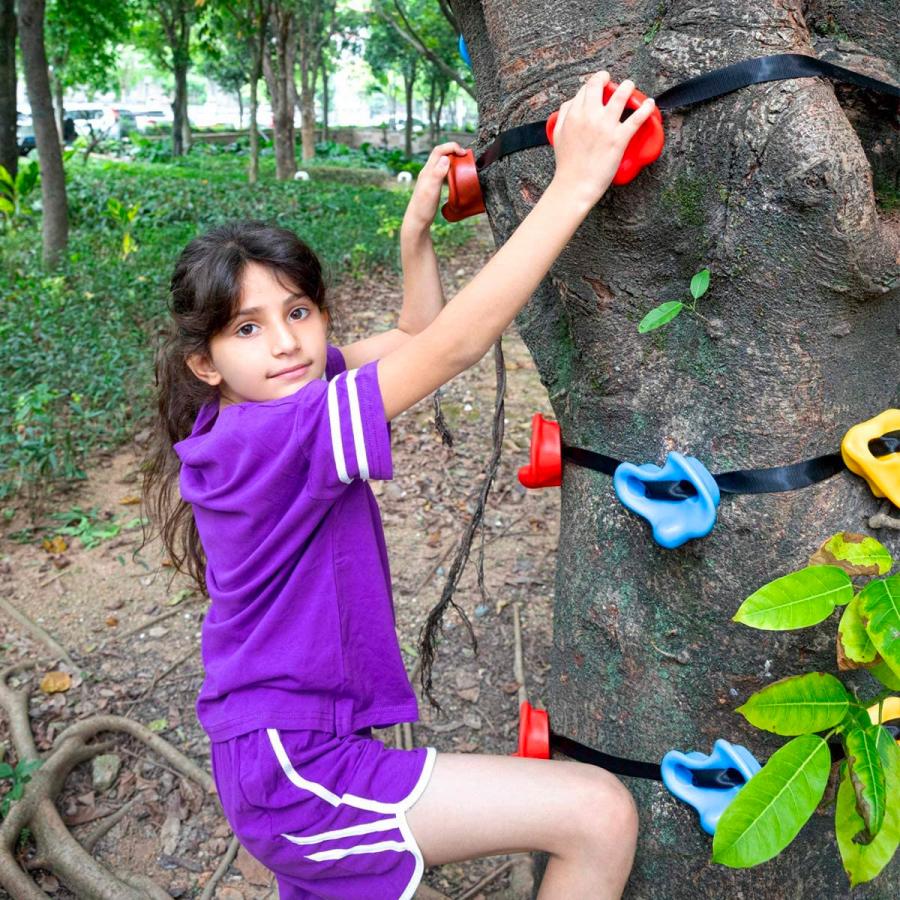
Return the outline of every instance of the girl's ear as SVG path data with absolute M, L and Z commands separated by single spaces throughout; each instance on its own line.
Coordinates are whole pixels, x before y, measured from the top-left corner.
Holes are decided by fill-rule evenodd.
M 188 366 L 195 376 L 202 381 L 212 386 L 216 386 L 222 382 L 222 377 L 209 357 L 203 354 L 191 354 L 186 361 Z

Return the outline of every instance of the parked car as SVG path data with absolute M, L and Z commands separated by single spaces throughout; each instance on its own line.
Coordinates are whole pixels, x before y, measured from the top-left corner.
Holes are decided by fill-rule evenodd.
M 171 127 L 173 123 L 173 116 L 171 112 L 159 107 L 142 109 L 138 108 L 132 108 L 137 130 L 142 133 L 154 126 L 167 125 Z
M 137 128 L 135 117 L 131 110 L 118 105 L 82 105 L 66 110 L 66 115 L 73 120 L 77 134 L 90 137 L 97 136 L 120 139 Z
M 36 144 L 31 116 L 17 110 L 17 141 L 18 151 L 20 155 L 25 155 L 35 148 Z

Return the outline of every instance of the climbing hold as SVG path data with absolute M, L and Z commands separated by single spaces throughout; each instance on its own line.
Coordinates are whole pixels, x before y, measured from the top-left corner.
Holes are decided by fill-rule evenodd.
M 450 165 L 448 176 L 449 198 L 442 208 L 442 214 L 447 222 L 455 222 L 485 212 L 484 203 L 473 151 L 469 148 L 463 156 L 449 155 Z
M 870 720 L 873 725 L 878 724 L 884 724 L 888 729 L 896 738 L 898 745 L 900 745 L 900 696 L 890 696 L 885 698 L 881 705 L 881 715 L 879 721 L 879 704 L 875 703 L 867 710 Z
M 619 499 L 627 508 L 648 520 L 652 527 L 654 539 L 662 546 L 671 549 L 679 546 L 689 539 L 703 537 L 711 531 L 716 519 L 716 511 L 720 501 L 720 490 L 712 476 L 700 461 L 674 451 L 669 454 L 662 468 L 653 464 L 635 465 L 624 461 L 616 468 L 613 478 L 614 488 Z M 680 499 L 660 498 L 649 495 L 648 484 L 688 482 L 695 492 Z
M 459 54 L 467 66 L 471 69 L 472 65 L 471 60 L 464 37 L 460 33 L 458 43 Z
M 517 751 L 511 756 L 545 759 L 550 759 L 550 736 L 549 719 L 547 711 L 533 708 L 526 699 L 520 706 L 520 719 Z
M 562 457 L 561 434 L 559 424 L 543 417 L 539 412 L 532 417 L 532 427 L 529 464 L 518 469 L 518 477 L 521 484 L 527 488 L 557 487 L 562 483 Z
M 664 143 L 664 133 L 661 114 L 658 108 L 654 108 L 650 116 L 637 132 L 628 144 L 618 169 L 612 180 L 613 184 L 620 185 L 630 182 L 644 167 L 654 162 L 661 154 Z M 635 89 L 626 103 L 626 110 L 636 110 L 647 99 L 646 95 Z M 558 117 L 558 111 L 551 114 L 546 123 L 547 140 L 553 145 L 553 135 Z M 610 81 L 603 89 L 603 103 L 606 103 L 619 85 Z
M 844 436 L 841 446 L 841 451 L 845 464 L 850 471 L 864 478 L 875 496 L 889 498 L 894 505 L 900 506 L 900 452 L 891 452 L 876 456 L 870 444 L 894 431 L 900 430 L 900 409 L 888 409 L 879 415 L 854 426 Z
M 715 742 L 712 753 L 707 755 L 694 751 L 686 754 L 678 751 L 669 751 L 661 760 L 661 772 L 663 783 L 674 796 L 695 808 L 699 815 L 701 827 L 709 834 L 714 835 L 720 816 L 744 785 L 762 768 L 759 763 L 745 747 L 720 739 Z M 736 785 L 728 781 L 722 786 L 716 781 L 706 786 L 699 786 L 694 772 L 727 772 L 735 772 L 743 782 Z

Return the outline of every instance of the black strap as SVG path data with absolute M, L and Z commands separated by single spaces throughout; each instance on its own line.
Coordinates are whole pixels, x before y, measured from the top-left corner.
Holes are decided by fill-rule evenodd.
M 705 73 L 670 87 L 654 98 L 658 109 L 670 109 L 695 104 L 728 94 L 749 85 L 801 77 L 815 77 L 822 76 L 895 97 L 900 99 L 900 87 L 804 54 L 777 54 L 750 59 Z M 506 155 L 526 149 L 547 145 L 546 120 L 521 125 L 500 133 L 477 159 L 476 166 L 479 171 Z M 627 109 L 623 118 L 627 118 L 631 111 Z
M 723 493 L 740 494 L 772 493 L 800 489 L 818 483 L 834 476 L 846 467 L 841 453 L 837 452 L 788 465 L 761 469 L 744 469 L 711 475 Z M 622 461 L 608 455 L 562 443 L 562 458 L 580 466 L 612 476 Z M 646 483 L 646 495 L 652 499 L 665 500 L 682 500 L 697 494 L 693 485 L 686 481 L 662 481 Z M 894 431 L 868 441 L 869 451 L 877 457 L 900 452 L 900 431 Z
M 567 737 L 557 734 L 551 729 L 549 733 L 551 751 L 556 751 L 574 760 L 598 766 L 618 775 L 661 781 L 661 769 L 659 764 L 637 761 L 607 754 Z M 726 789 L 743 785 L 746 781 L 741 773 L 732 768 L 692 772 L 692 783 L 697 787 Z M 900 738 L 900 718 L 881 723 L 896 741 Z M 844 759 L 843 745 L 836 742 L 828 745 L 833 763 Z

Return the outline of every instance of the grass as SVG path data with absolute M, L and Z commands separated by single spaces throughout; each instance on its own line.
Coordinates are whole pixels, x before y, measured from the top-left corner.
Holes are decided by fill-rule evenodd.
M 71 231 L 67 261 L 52 275 L 41 270 L 39 220 L 22 222 L 3 233 L 0 261 L 0 422 L 0 500 L 23 492 L 33 499 L 60 479 L 84 478 L 84 459 L 95 449 L 114 449 L 132 436 L 149 414 L 152 392 L 153 338 L 165 313 L 167 283 L 177 254 L 193 236 L 215 225 L 235 218 L 260 218 L 294 229 L 318 252 L 330 284 L 377 268 L 398 269 L 398 230 L 408 198 L 406 190 L 323 181 L 277 183 L 266 159 L 259 184 L 252 188 L 246 184 L 246 158 L 234 155 L 161 163 L 70 160 L 67 173 Z M 131 228 L 138 250 L 122 260 L 122 228 L 107 213 L 109 199 L 140 208 Z M 449 253 L 472 237 L 471 225 L 447 225 L 439 221 L 433 228 L 438 253 Z

